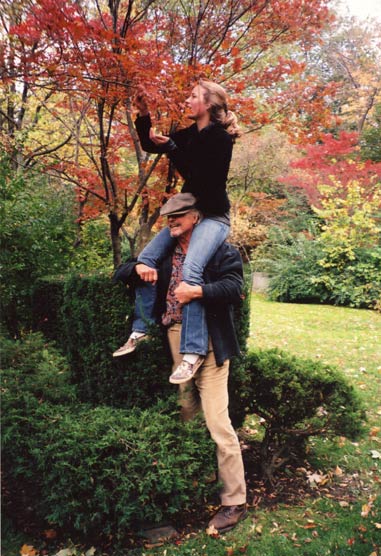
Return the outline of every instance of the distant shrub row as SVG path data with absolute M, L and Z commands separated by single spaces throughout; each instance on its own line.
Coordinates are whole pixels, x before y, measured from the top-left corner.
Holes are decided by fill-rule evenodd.
M 381 247 L 356 248 L 350 256 L 344 252 L 335 256 L 327 255 L 321 242 L 311 238 L 301 233 L 296 236 L 282 232 L 275 233 L 266 246 L 259 249 L 255 256 L 255 266 L 270 273 L 270 281 L 268 291 L 269 297 L 274 300 L 284 302 L 296 302 L 303 303 L 307 302 L 331 304 L 359 308 L 367 308 L 381 310 Z

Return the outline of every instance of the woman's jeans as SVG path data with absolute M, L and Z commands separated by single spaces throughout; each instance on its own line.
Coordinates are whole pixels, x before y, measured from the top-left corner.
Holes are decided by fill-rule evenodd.
M 204 268 L 227 237 L 230 229 L 228 225 L 213 219 L 204 218 L 193 230 L 188 250 L 183 267 L 183 280 L 190 285 L 200 285 L 204 283 L 203 276 Z M 191 353 L 205 356 L 208 349 L 208 332 L 204 305 L 196 299 L 183 306 L 182 317 L 182 327 L 180 353 Z M 146 332 L 148 327 L 154 320 L 153 312 L 156 296 L 156 287 L 148 282 L 136 288 L 136 300 L 133 327 L 133 331 Z M 176 239 L 171 237 L 167 226 L 144 248 L 138 258 L 138 262 L 143 263 L 152 268 L 158 268 L 162 259 L 170 253 L 176 243 Z

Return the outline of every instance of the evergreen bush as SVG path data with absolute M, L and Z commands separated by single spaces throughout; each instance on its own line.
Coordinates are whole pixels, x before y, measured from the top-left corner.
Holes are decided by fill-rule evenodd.
M 33 292 L 33 315 L 37 328 L 45 333 L 49 339 L 55 340 L 57 345 L 68 358 L 72 374 L 72 381 L 77 385 L 80 401 L 93 404 L 106 404 L 115 407 L 129 408 L 133 407 L 146 408 L 152 405 L 158 398 L 165 398 L 175 390 L 168 382 L 172 361 L 163 332 L 158 326 L 153 326 L 150 332 L 151 340 L 138 345 L 136 352 L 127 357 L 113 358 L 111 353 L 128 338 L 130 331 L 133 308 L 133 290 L 125 287 L 120 283 L 114 284 L 108 275 L 97 274 L 92 276 L 71 275 L 63 280 L 59 278 L 39 280 Z M 242 354 L 246 353 L 246 341 L 249 329 L 250 307 L 249 279 L 246 281 L 243 303 L 239 307 L 235 307 L 235 319 L 238 338 Z M 240 383 L 243 378 L 240 358 L 235 358 L 231 365 L 231 388 L 239 395 Z M 241 404 L 232 402 L 232 417 L 235 423 L 241 423 L 244 417 Z
M 311 303 L 324 303 L 361 308 L 379 309 L 381 304 L 381 251 L 379 247 L 359 247 L 352 250 L 348 253 L 343 245 L 331 250 L 321 235 L 315 238 L 308 234 L 301 233 L 295 236 L 284 231 L 274 229 L 268 244 L 259 249 L 255 256 L 254 265 L 268 272 L 270 276 L 269 286 L 267 292 L 270 299 L 283 302 Z
M 146 522 L 158 523 L 164 519 L 176 519 L 178 513 L 203 504 L 206 497 L 211 495 L 216 486 L 209 485 L 207 479 L 215 470 L 214 447 L 205 426 L 196 420 L 186 424 L 181 423 L 177 414 L 171 414 L 166 407 L 154 407 L 141 411 L 137 410 L 129 411 L 102 406 L 93 408 L 82 405 L 72 407 L 43 403 L 36 407 L 32 415 L 12 415 L 18 422 L 18 437 L 4 443 L 7 487 L 11 485 L 13 497 L 22 488 L 25 502 L 37 509 L 37 516 L 52 524 L 87 535 L 114 535 L 121 537 Z M 28 474 L 33 470 L 32 481 L 25 482 L 26 460 L 28 460 Z
M 61 312 L 64 296 L 64 292 L 65 276 L 50 276 L 37 279 L 31 291 L 32 329 L 41 332 L 49 341 L 63 342 L 64 334 L 63 320 Z
M 247 377 L 242 398 L 247 414 L 256 414 L 263 419 L 265 433 L 261 445 L 262 467 L 265 475 L 271 480 L 275 470 L 294 455 L 298 457 L 305 454 L 306 440 L 312 435 L 321 435 L 325 437 L 338 435 L 347 436 L 353 439 L 362 433 L 365 416 L 364 408 L 355 390 L 338 370 L 330 366 L 307 359 L 301 359 L 276 349 L 250 352 L 245 361 Z
M 33 519 L 82 533 L 103 535 L 112 534 L 120 537 L 147 520 L 155 523 L 203 502 L 216 488 L 206 480 L 215 469 L 214 445 L 204 425 L 198 419 L 186 424 L 180 422 L 175 395 L 145 410 L 125 410 L 102 406 L 95 408 L 77 401 L 74 387 L 68 383 L 68 368 L 65 359 L 37 333 L 20 342 L 2 339 L 1 345 L 4 356 L 2 419 L 3 424 L 2 445 L 5 493 L 4 508 L 13 517 L 18 517 L 29 508 L 33 508 Z
M 134 353 L 127 357 L 113 358 L 111 353 L 126 341 L 130 332 L 133 307 L 133 302 L 130 298 L 133 292 L 119 283 L 114 285 L 109 276 L 96 275 L 88 277 L 73 276 L 66 281 L 64 293 L 64 302 L 62 310 L 65 333 L 65 351 L 72 370 L 73 380 L 78 385 L 80 400 L 94 404 L 105 404 L 117 407 L 135 407 L 144 408 L 153 405 L 157 397 L 164 397 L 173 391 L 168 381 L 171 362 L 168 352 L 164 349 L 163 338 L 158 327 L 153 327 L 151 334 L 151 341 L 140 345 Z

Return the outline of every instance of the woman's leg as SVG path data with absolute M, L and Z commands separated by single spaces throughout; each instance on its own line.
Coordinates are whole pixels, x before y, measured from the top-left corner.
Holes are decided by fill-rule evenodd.
M 149 242 L 141 252 L 138 257 L 138 262 L 145 264 L 152 268 L 158 268 L 159 263 L 172 249 L 176 242 L 176 240 L 170 236 L 170 233 L 168 227 L 165 227 Z
M 154 322 L 154 317 L 153 313 L 156 297 L 156 286 L 147 282 L 136 288 L 136 298 L 133 324 L 132 329 L 133 332 L 142 332 L 146 333 L 149 325 Z M 157 268 L 160 262 L 172 248 L 175 241 L 170 235 L 167 226 L 157 234 L 146 246 L 138 256 L 138 262 L 145 264 L 152 268 Z
M 227 237 L 230 229 L 228 225 L 218 221 L 206 218 L 197 225 L 193 231 L 183 268 L 183 280 L 192 285 L 204 284 L 203 276 L 204 268 Z M 196 300 L 184 305 L 183 310 L 182 330 L 180 352 L 184 354 L 191 354 L 206 355 L 208 348 L 208 332 L 205 311 L 203 304 Z
M 153 311 L 156 298 L 156 286 L 148 282 L 135 288 L 135 304 L 132 328 L 132 332 L 146 333 L 150 324 L 154 323 Z

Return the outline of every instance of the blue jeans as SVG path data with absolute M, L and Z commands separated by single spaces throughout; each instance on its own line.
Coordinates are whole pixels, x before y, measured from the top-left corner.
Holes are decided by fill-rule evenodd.
M 230 229 L 228 225 L 206 217 L 194 228 L 183 267 L 183 280 L 187 283 L 193 285 L 200 285 L 204 283 L 203 276 L 204 268 L 227 237 Z M 192 353 L 206 356 L 208 349 L 208 332 L 204 305 L 199 300 L 194 300 L 184 306 L 182 314 L 183 319 L 181 336 L 180 353 Z M 147 326 L 154 321 L 153 312 L 156 296 L 156 287 L 148 283 L 136 288 L 136 300 L 133 327 L 134 331 L 146 332 Z M 138 261 L 152 268 L 158 268 L 161 260 L 170 253 L 177 241 L 170 236 L 169 229 L 165 228 L 146 246 L 138 257 Z

